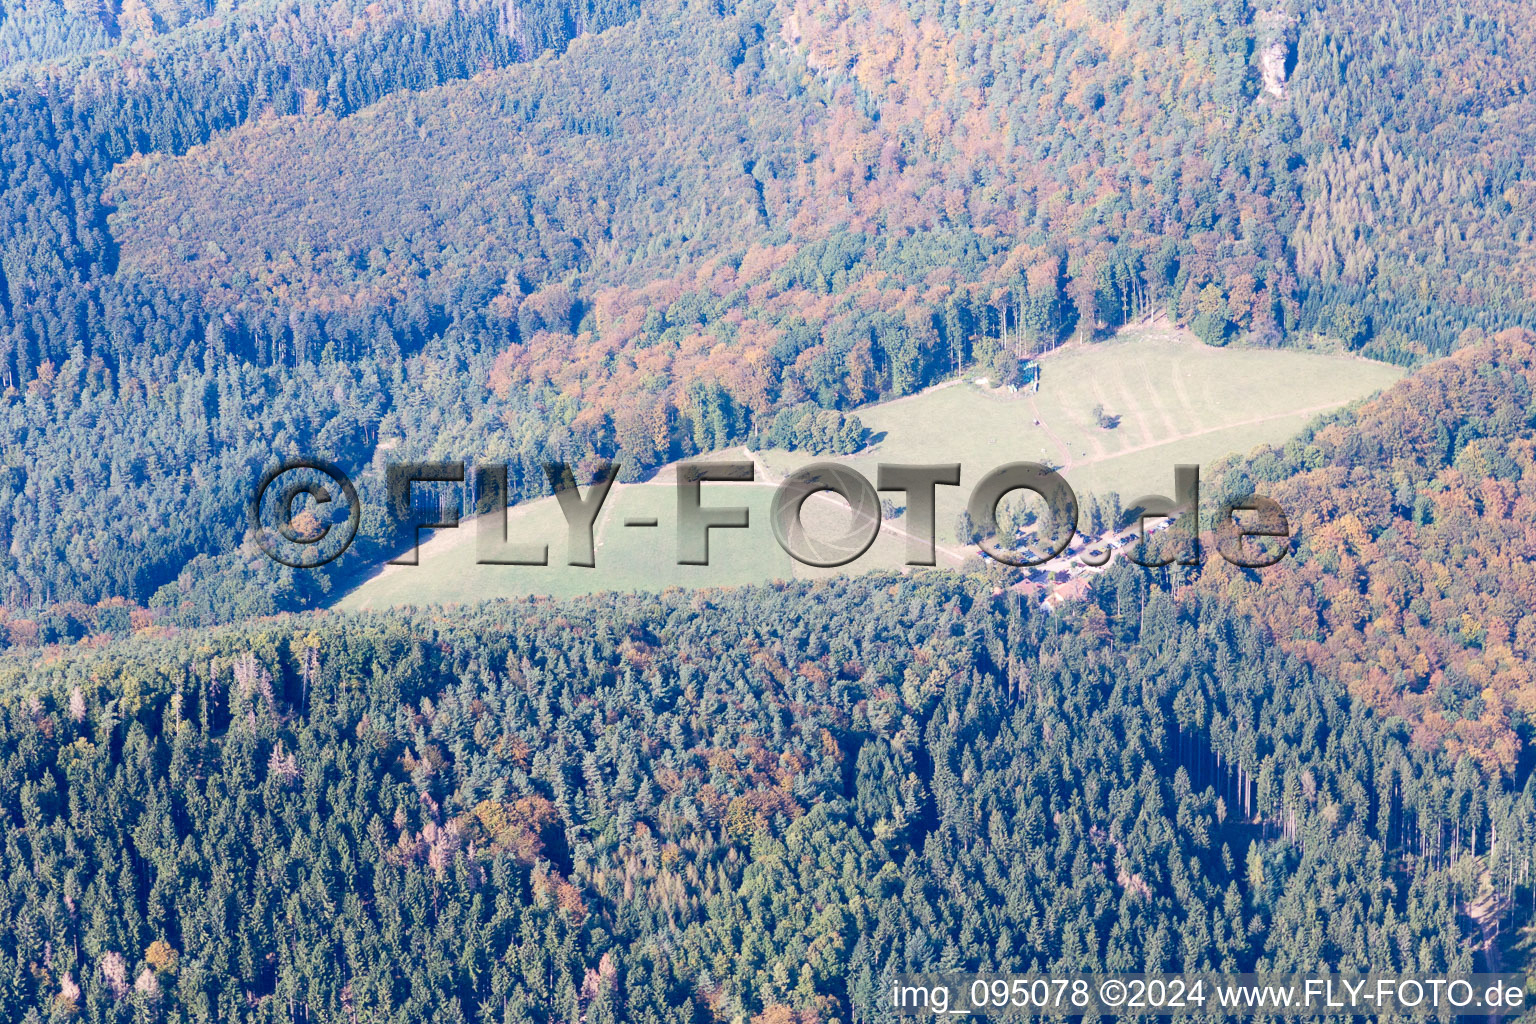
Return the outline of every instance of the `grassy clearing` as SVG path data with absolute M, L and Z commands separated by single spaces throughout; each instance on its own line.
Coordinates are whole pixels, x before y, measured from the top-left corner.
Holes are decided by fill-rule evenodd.
M 1040 393 L 1009 393 L 964 381 L 859 411 L 877 441 L 866 451 L 845 460 L 873 479 L 879 462 L 961 463 L 962 486 L 940 489 L 938 527 L 941 542 L 953 542 L 955 520 L 970 489 L 988 470 L 1014 460 L 1041 461 L 1059 468 L 1080 496 L 1117 491 L 1127 503 L 1144 494 L 1172 492 L 1175 463 L 1211 464 L 1226 455 L 1285 440 L 1317 416 L 1387 387 L 1403 375 L 1402 368 L 1352 357 L 1285 350 L 1214 349 L 1184 333 L 1166 329 L 1129 332 L 1112 341 L 1060 351 L 1044 358 Z M 760 457 L 779 474 L 809 460 L 801 453 L 770 451 Z M 1097 403 L 1119 422 L 1112 430 L 1098 428 L 1091 413 Z
M 747 506 L 751 528 L 710 530 L 710 566 L 677 565 L 676 494 L 669 475 L 664 482 L 614 486 L 601 511 L 596 530 L 595 568 L 568 566 L 565 522 L 553 497 L 509 509 L 508 536 L 510 540 L 549 544 L 549 566 L 477 565 L 477 522 L 465 522 L 459 529 L 436 531 L 421 544 L 419 566 L 389 566 L 338 600 L 336 607 L 349 610 L 473 602 L 500 597 L 538 595 L 565 597 L 607 590 L 661 590 L 674 586 L 695 588 L 734 585 L 793 577 L 792 562 L 772 540 L 766 525 L 772 489 L 754 485 L 705 483 L 701 502 L 708 507 Z M 626 519 L 655 518 L 656 527 L 625 526 Z
M 1165 329 L 1128 332 L 1114 341 L 1060 351 L 1044 358 L 1041 392 L 1012 394 L 964 382 L 859 410 L 877 440 L 867 451 L 844 460 L 873 480 L 878 463 L 961 463 L 962 487 L 939 489 L 939 565 L 956 565 L 968 553 L 954 545 L 954 523 L 970 489 L 988 470 L 1014 460 L 1045 461 L 1059 468 L 1080 495 L 1118 491 L 1127 502 L 1147 493 L 1172 493 L 1172 467 L 1180 462 L 1208 465 L 1228 454 L 1283 441 L 1316 416 L 1378 391 L 1403 376 L 1400 368 L 1345 356 L 1282 350 L 1212 349 L 1184 333 Z M 841 572 L 796 565 L 777 545 L 767 524 L 772 485 L 705 483 L 703 502 L 713 506 L 744 505 L 750 509 L 751 529 L 711 531 L 711 566 L 677 566 L 676 495 L 669 469 L 647 483 L 615 486 L 598 519 L 596 569 L 566 566 L 565 524 L 553 498 L 509 510 L 509 535 L 550 544 L 550 567 L 478 566 L 474 523 L 433 535 L 422 544 L 420 567 L 387 567 L 336 602 L 343 609 L 472 602 L 498 597 L 538 594 L 560 597 L 600 591 L 720 586 Z M 906 556 L 906 516 L 892 522 L 852 570 L 898 567 Z M 827 497 L 806 503 L 803 520 L 817 537 L 839 533 L 847 520 L 847 506 Z M 773 481 L 815 459 L 798 452 L 759 452 L 758 481 Z M 1119 422 L 1110 430 L 1095 425 L 1092 412 L 1097 403 Z M 655 517 L 658 527 L 625 526 L 625 519 Z

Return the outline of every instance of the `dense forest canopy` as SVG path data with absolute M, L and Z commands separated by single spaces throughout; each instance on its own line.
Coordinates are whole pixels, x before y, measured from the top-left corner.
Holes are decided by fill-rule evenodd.
M 1536 350 L 1530 333 L 1513 330 L 1411 376 L 1376 399 L 1310 430 L 1278 450 L 1261 450 L 1227 471 L 1220 490 L 1238 496 L 1256 484 L 1297 516 L 1295 555 L 1251 580 L 1240 580 L 1212 561 L 1208 581 L 1235 599 L 1238 607 L 1264 621 L 1278 642 L 1350 686 L 1357 694 L 1411 723 L 1421 745 L 1473 752 L 1495 773 L 1523 777 L 1532 768 L 1531 719 L 1536 703 L 1530 666 L 1536 661 L 1536 617 L 1531 613 L 1536 519 Z
M 14 1020 L 38 1005 L 104 1022 L 172 1012 L 187 1020 L 714 1021 L 896 1020 L 883 998 L 893 972 L 924 969 L 1155 970 L 1469 970 L 1480 967 L 1458 910 L 1483 891 L 1485 866 L 1502 895 L 1524 900 L 1536 831 L 1530 796 L 1486 789 L 1473 767 L 1415 750 L 1401 725 L 1374 715 L 1219 600 L 1175 599 L 1142 570 L 1117 570 L 1072 617 L 1050 616 L 948 573 L 915 582 L 887 576 L 720 592 L 493 604 L 459 615 L 311 615 L 160 640 L 141 637 L 42 661 L 9 657 L 0 722 L 0 807 L 8 819 L 0 885 L 5 1012 Z
M 1530 236 L 1523 155 L 1530 143 L 1517 13 L 1398 12 L 1383 25 L 1369 5 L 1301 12 L 1217 5 L 1023 5 L 983 13 L 963 4 L 792 7 L 758 3 L 731 11 L 663 4 L 548 64 L 513 67 L 421 96 L 396 96 L 337 132 L 326 120 L 255 126 L 167 166 L 124 169 L 117 227 L 130 265 L 188 288 L 301 307 L 369 297 L 387 260 L 414 257 L 412 281 L 390 274 L 392 288 L 422 287 L 438 303 L 472 266 L 489 262 L 515 286 L 506 304 L 553 280 L 594 292 L 669 278 L 686 289 L 698 275 L 662 271 L 728 258 L 738 286 L 764 285 L 768 293 L 735 300 L 748 322 L 772 293 L 855 293 L 868 268 L 881 271 L 889 302 L 935 315 L 946 292 L 983 289 L 999 325 L 1006 302 L 1037 346 L 1082 317 L 1089 332 L 1163 300 L 1201 322 L 1212 341 L 1247 332 L 1264 340 L 1311 328 L 1402 357 L 1449 349 L 1465 326 L 1502 327 L 1522 315 L 1532 283 L 1519 277 Z M 855 235 L 818 277 L 783 269 L 810 241 Z M 955 265 L 951 232 L 991 243 L 983 265 Z M 515 168 L 545 159 L 560 171 L 532 189 Z M 349 160 L 390 169 L 362 186 L 344 175 Z M 612 314 L 585 323 L 595 335 L 632 335 Z M 1488 69 L 1488 90 L 1466 87 L 1472 64 Z M 637 140 L 634 125 L 660 115 L 657 131 Z M 753 238 L 779 243 L 771 254 L 755 251 Z M 646 295 L 608 301 L 655 307 Z M 159 245 L 197 224 L 181 246 Z M 879 265 L 887 251 L 910 273 Z M 486 143 L 516 133 L 517 147 Z M 1264 77 L 1272 49 L 1279 77 Z M 710 168 L 721 180 L 696 188 Z

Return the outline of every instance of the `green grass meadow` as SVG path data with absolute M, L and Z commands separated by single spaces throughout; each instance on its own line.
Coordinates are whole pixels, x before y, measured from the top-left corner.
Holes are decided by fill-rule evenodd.
M 1147 493 L 1172 493 L 1175 463 L 1210 465 L 1226 455 L 1285 440 L 1318 416 L 1375 393 L 1404 375 L 1398 367 L 1339 354 L 1207 347 L 1186 333 L 1166 329 L 1128 332 L 1111 341 L 1065 349 L 1044 357 L 1039 394 L 977 386 L 970 379 L 858 410 L 876 441 L 861 454 L 842 459 L 874 482 L 879 463 L 960 463 L 961 487 L 938 489 L 939 565 L 957 565 L 967 553 L 954 544 L 954 523 L 971 489 L 989 470 L 1012 461 L 1041 461 L 1058 467 L 1080 496 L 1117 491 L 1127 503 Z M 595 569 L 566 565 L 566 527 L 554 498 L 543 499 L 508 510 L 509 537 L 549 543 L 549 567 L 477 565 L 476 523 L 424 536 L 419 567 L 389 566 L 339 598 L 337 608 L 352 609 L 474 602 L 499 597 L 542 595 L 561 597 L 602 591 L 731 586 L 768 580 L 900 567 L 906 558 L 905 515 L 889 524 L 866 555 L 845 569 L 817 569 L 796 564 L 777 546 L 767 521 L 774 488 L 769 484 L 703 484 L 704 505 L 749 507 L 750 529 L 711 530 L 710 566 L 678 566 L 676 491 L 668 468 L 650 482 L 615 486 L 598 518 Z M 849 513 L 836 498 L 807 501 L 802 518 L 814 536 L 841 532 Z M 770 450 L 756 453 L 773 481 L 817 459 L 804 453 Z M 1119 422 L 1102 430 L 1093 419 L 1096 404 Z M 626 526 L 627 518 L 656 518 L 657 527 Z
M 595 531 L 595 568 L 567 565 L 567 530 L 556 500 L 548 497 L 508 510 L 508 540 L 548 544 L 549 566 L 478 565 L 477 521 L 466 521 L 457 529 L 424 533 L 418 566 L 389 566 L 342 597 L 335 607 L 350 610 L 474 602 L 503 597 L 537 595 L 565 597 L 608 590 L 633 591 L 730 586 L 793 577 L 792 560 L 775 543 L 767 525 L 772 488 L 745 484 L 704 483 L 701 500 L 706 507 L 748 507 L 750 528 L 710 530 L 710 564 L 706 566 L 677 565 L 677 493 L 670 481 L 615 486 L 605 501 Z M 625 520 L 651 517 L 659 523 L 656 527 L 625 526 Z

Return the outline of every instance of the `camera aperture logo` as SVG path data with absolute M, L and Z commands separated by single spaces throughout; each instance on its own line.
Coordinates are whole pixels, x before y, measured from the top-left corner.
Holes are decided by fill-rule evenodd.
M 961 487 L 960 464 L 878 464 L 874 483 L 850 465 L 819 461 L 796 470 L 775 484 L 768 518 L 773 539 L 796 563 L 821 568 L 847 567 L 868 552 L 885 525 L 880 492 L 902 492 L 905 497 L 905 565 L 935 566 L 938 487 Z M 1210 537 L 1223 560 L 1249 570 L 1276 564 L 1289 551 L 1290 523 L 1277 502 L 1256 493 L 1225 502 L 1214 513 L 1212 529 L 1202 536 L 1198 466 L 1174 467 L 1175 498 L 1150 494 L 1131 503 L 1130 533 L 1113 544 L 1128 560 L 1147 568 L 1201 563 L 1203 536 Z M 506 465 L 474 465 L 456 461 L 398 463 L 387 466 L 384 514 L 411 539 L 407 550 L 388 561 L 395 565 L 418 565 L 420 531 L 459 528 L 466 480 L 476 511 L 478 565 L 549 566 L 551 539 L 508 536 L 508 473 Z M 285 567 L 317 568 L 338 559 L 356 539 L 363 511 L 356 486 L 342 470 L 324 460 L 290 459 L 264 473 L 250 504 L 251 528 L 262 550 Z M 967 495 L 962 518 L 974 529 L 971 540 L 984 558 L 1013 567 L 1037 567 L 1062 556 L 1077 535 L 1079 504 L 1071 485 L 1054 469 L 1035 462 L 1013 462 L 985 473 Z M 675 525 L 678 565 L 709 566 L 711 531 L 753 528 L 750 507 L 714 504 L 707 499 L 707 483 L 758 483 L 753 461 L 694 460 L 677 464 Z M 543 468 L 565 522 L 568 566 L 597 568 L 595 528 L 620 466 L 602 462 L 584 489 L 568 464 L 550 463 Z M 801 514 L 808 499 L 827 493 L 841 498 L 851 512 L 844 530 L 836 535 L 813 535 Z M 1028 529 L 999 527 L 999 508 L 1005 497 L 1022 491 L 1041 508 Z M 458 485 L 459 501 L 425 508 L 416 501 L 418 483 Z M 1109 548 L 1081 555 L 1087 564 L 1102 566 L 1112 557 Z M 626 527 L 659 528 L 659 518 L 625 519 Z

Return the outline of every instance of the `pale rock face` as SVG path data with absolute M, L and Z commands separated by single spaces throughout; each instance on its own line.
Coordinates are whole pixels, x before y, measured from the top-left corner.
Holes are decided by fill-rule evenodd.
M 1286 76 L 1285 66 L 1288 55 L 1288 49 L 1285 43 L 1276 41 L 1262 50 L 1260 67 L 1263 86 L 1265 92 L 1277 98 L 1283 98 L 1285 94 Z
M 1288 14 L 1283 5 L 1259 13 L 1256 22 L 1261 31 L 1260 38 L 1263 42 L 1260 52 L 1260 69 L 1263 91 L 1274 98 L 1284 98 L 1287 80 L 1286 63 L 1290 56 L 1290 45 L 1285 39 L 1289 28 L 1296 24 L 1296 18 Z

